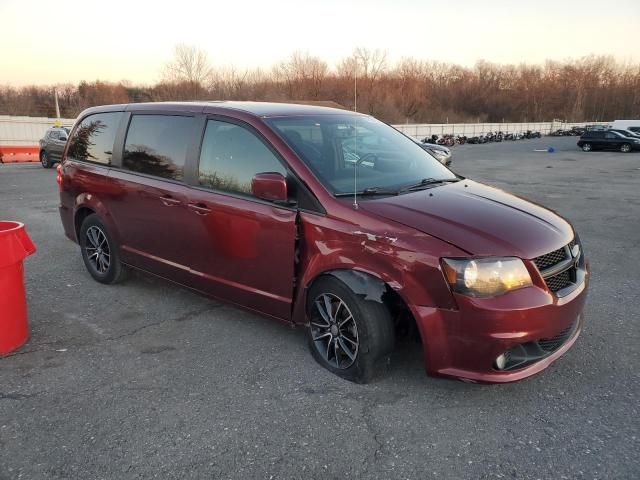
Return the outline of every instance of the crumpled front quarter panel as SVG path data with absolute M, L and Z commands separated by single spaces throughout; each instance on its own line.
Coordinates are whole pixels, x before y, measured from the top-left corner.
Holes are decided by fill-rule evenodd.
M 298 291 L 296 297 L 296 309 L 294 318 L 297 323 L 304 323 L 304 301 L 307 288 L 318 275 L 340 269 L 362 271 L 380 279 L 386 283 L 402 297 L 407 304 L 434 306 L 441 308 L 454 308 L 453 299 L 441 272 L 439 257 L 461 255 L 461 251 L 452 246 L 418 231 L 397 226 L 360 214 L 357 223 L 350 223 L 327 216 L 315 215 L 301 212 L 301 232 Z

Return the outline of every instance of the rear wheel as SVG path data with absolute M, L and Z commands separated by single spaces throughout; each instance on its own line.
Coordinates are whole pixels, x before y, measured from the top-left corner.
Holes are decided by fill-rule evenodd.
M 592 151 L 592 145 L 589 143 L 584 143 L 582 146 L 582 150 L 585 152 L 589 152 Z
M 116 245 L 104 224 L 96 214 L 90 214 L 83 221 L 80 229 L 79 240 L 83 260 L 87 269 L 93 278 L 100 283 L 111 284 L 118 283 L 124 279 L 126 271 L 120 261 L 118 250 Z
M 45 168 L 50 168 L 54 165 L 50 158 L 47 152 L 45 151 L 41 151 L 40 154 L 40 161 L 44 169 Z
M 375 377 L 388 363 L 394 344 L 394 330 L 391 316 L 386 306 L 380 302 L 366 300 L 363 296 L 355 294 L 346 284 L 331 276 L 326 276 L 317 280 L 309 290 L 307 314 L 309 322 L 307 333 L 309 347 L 315 360 L 328 370 L 347 380 L 359 383 L 366 383 Z
M 631 146 L 629 143 L 625 143 L 621 145 L 620 150 L 623 153 L 627 153 L 631 151 Z

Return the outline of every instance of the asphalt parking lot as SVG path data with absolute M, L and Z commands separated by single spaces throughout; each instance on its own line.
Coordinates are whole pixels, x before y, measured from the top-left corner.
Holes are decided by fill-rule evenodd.
M 534 140 L 454 147 L 454 170 L 463 175 L 498 186 L 548 206 L 574 222 L 591 263 L 592 281 L 582 336 L 565 356 L 536 377 L 508 385 L 478 385 L 424 376 L 419 345 L 402 344 L 386 377 L 370 385 L 355 385 L 342 380 L 317 365 L 307 351 L 302 332 L 230 306 L 223 305 L 156 279 L 136 274 L 123 285 L 107 287 L 93 281 L 84 269 L 77 246 L 64 237 L 57 211 L 55 172 L 37 165 L 0 165 L 0 218 L 24 221 L 39 250 L 25 264 L 32 338 L 18 353 L 0 360 L 0 478 L 150 478 L 329 479 L 356 478 L 407 479 L 443 478 L 460 479 L 510 478 L 523 479 L 628 479 L 640 477 L 640 333 L 640 153 L 582 153 L 575 145 L 576 137 Z M 532 152 L 552 144 L 556 153 Z

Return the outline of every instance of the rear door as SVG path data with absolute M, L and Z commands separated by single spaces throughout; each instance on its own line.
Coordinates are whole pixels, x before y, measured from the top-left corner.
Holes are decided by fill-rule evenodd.
M 612 149 L 617 149 L 622 145 L 620 144 L 624 143 L 622 137 L 612 132 L 608 132 L 606 133 L 605 134 L 605 139 L 607 148 Z
M 200 124 L 196 116 L 188 114 L 168 114 L 151 112 L 131 113 L 123 144 L 121 164 L 110 172 L 111 185 L 117 195 L 112 195 L 108 208 L 119 231 L 123 260 L 127 263 L 184 284 L 189 284 L 190 240 L 195 220 L 187 208 L 187 187 L 185 183 L 185 171 L 190 148 L 196 144 L 201 135 Z
M 600 149 L 607 148 L 607 142 L 604 137 L 604 133 L 596 131 L 586 132 L 585 136 L 587 142 L 592 143 L 593 149 Z
M 189 194 L 189 214 L 198 224 L 190 246 L 196 261 L 191 265 L 199 280 L 198 288 L 214 295 L 282 319 L 290 319 L 293 287 L 297 209 L 255 198 L 251 193 L 251 179 L 256 173 L 277 172 L 290 177 L 282 160 L 264 138 L 249 125 L 224 118 L 210 118 L 207 122 L 201 148 L 195 182 Z
M 66 134 L 64 139 L 61 138 L 62 132 L 56 129 L 57 130 L 50 130 L 48 134 L 47 143 L 47 150 L 51 160 L 60 161 L 66 142 Z
M 60 161 L 67 141 L 68 135 L 66 131 L 62 129 L 58 130 L 58 135 L 52 147 L 52 152 L 56 161 Z

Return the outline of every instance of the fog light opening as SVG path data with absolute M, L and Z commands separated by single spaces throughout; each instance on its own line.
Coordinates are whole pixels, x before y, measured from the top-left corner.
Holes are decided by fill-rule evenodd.
M 503 353 L 497 357 L 494 363 L 495 368 L 498 370 L 504 370 L 506 366 L 507 362 L 507 356 Z

